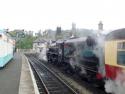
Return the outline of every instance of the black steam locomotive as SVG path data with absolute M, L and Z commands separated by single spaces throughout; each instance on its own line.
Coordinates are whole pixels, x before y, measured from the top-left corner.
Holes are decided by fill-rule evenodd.
M 56 43 L 49 47 L 48 51 L 47 52 L 47 56 L 48 62 L 53 63 L 55 65 L 57 65 L 63 67 L 65 71 L 72 74 L 75 73 L 79 74 L 80 76 L 85 78 L 89 81 L 95 82 L 102 80 L 103 78 L 100 72 L 100 66 L 98 54 L 97 52 L 98 48 L 98 44 L 97 39 L 89 36 L 87 37 L 79 38 L 75 38 L 63 41 L 56 41 Z

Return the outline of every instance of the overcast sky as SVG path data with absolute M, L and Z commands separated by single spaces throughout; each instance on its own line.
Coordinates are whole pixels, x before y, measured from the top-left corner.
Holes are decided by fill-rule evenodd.
M 78 28 L 84 28 L 93 29 L 97 29 L 97 24 L 98 24 L 100 20 L 104 23 L 104 29 L 109 30 L 120 28 L 124 28 L 125 26 L 125 0 L 0 0 L 0 28 L 20 29 L 35 30 L 37 30 L 42 29 L 42 30 L 50 28 L 50 29 L 54 29 L 57 27 L 55 26 L 60 26 L 64 29 L 70 29 L 71 27 L 72 22 L 75 22 Z

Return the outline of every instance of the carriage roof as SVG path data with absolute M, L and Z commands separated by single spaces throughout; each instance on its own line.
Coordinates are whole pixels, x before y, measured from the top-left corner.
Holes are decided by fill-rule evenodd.
M 106 35 L 105 39 L 108 40 L 118 40 L 125 39 L 125 28 L 120 29 L 116 30 L 115 30 Z

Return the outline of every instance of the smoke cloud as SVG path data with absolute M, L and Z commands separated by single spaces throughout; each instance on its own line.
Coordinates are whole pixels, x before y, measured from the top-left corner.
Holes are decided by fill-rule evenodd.
M 47 47 L 46 46 L 44 47 L 43 48 L 39 54 L 39 59 L 47 61 L 46 50 L 47 52 Z
M 107 80 L 105 84 L 105 88 L 106 92 L 110 93 L 119 94 L 125 94 L 125 72 L 123 71 L 119 72 L 118 71 L 116 79 L 114 81 L 112 80 Z

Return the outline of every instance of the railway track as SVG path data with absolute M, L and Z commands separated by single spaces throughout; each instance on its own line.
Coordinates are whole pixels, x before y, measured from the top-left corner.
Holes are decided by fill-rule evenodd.
M 54 64 L 49 64 L 44 61 L 41 61 L 48 66 L 50 69 L 51 67 L 51 70 L 55 71 L 56 74 L 56 71 L 58 75 L 59 74 L 59 76 L 60 76 L 65 79 L 66 79 L 67 82 L 72 84 L 75 89 L 76 89 L 81 93 L 79 94 L 107 94 L 102 87 L 98 87 L 95 85 L 86 81 L 85 79 L 79 78 L 81 77 L 76 74 L 75 75 L 71 75 L 65 72 L 63 69 L 59 68 L 58 67 L 53 65 Z M 82 91 L 81 92 L 81 87 L 83 87 Z M 70 82 L 69 80 L 67 79 L 70 79 L 71 80 Z M 79 90 L 79 86 L 80 88 L 80 92 Z M 59 73 L 58 71 L 59 71 L 61 72 Z M 75 84 L 76 83 L 77 83 L 77 85 Z M 74 80 L 75 82 L 74 84 L 74 82 Z M 71 83 L 72 80 L 73 82 L 72 81 Z
M 25 55 L 27 56 L 32 68 L 35 75 L 36 80 L 39 91 L 40 94 L 79 94 L 67 84 L 58 76 L 52 71 L 48 68 L 42 63 L 41 63 L 35 58 L 31 55 Z
M 108 94 L 103 90 L 105 89 L 98 87 L 100 88 L 96 87 L 94 87 L 96 86 L 91 83 L 89 83 L 85 81 L 82 79 L 77 75 L 75 76 L 74 74 L 73 76 L 64 72 L 62 69 L 57 67 L 58 66 L 53 66 L 53 64 L 48 63 L 44 61 L 39 60 L 36 56 L 34 55 L 36 54 L 32 54 L 35 59 L 36 57 L 37 61 L 39 61 L 39 63 L 41 63 L 45 65 L 54 72 L 60 77 L 68 84 L 72 86 L 74 89 L 75 87 L 75 91 L 76 89 L 79 93 L 80 94 Z

